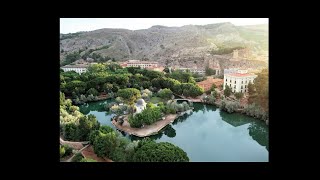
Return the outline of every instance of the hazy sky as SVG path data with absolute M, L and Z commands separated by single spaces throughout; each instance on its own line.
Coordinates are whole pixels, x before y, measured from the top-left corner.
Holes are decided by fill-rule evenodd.
M 90 31 L 98 29 L 107 28 L 121 28 L 133 30 L 150 28 L 150 27 L 155 25 L 172 26 L 178 26 L 178 27 L 186 25 L 202 25 L 218 23 L 223 22 L 230 22 L 236 26 L 247 25 L 264 24 L 268 24 L 268 18 L 60 18 L 60 33 L 72 33 L 80 31 Z

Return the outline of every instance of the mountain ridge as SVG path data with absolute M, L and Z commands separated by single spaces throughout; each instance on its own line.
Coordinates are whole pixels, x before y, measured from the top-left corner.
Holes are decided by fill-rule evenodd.
M 171 65 L 181 65 L 185 60 L 188 64 L 191 62 L 203 63 L 208 56 L 214 59 L 215 55 L 211 53 L 220 49 L 240 47 L 249 48 L 253 52 L 258 54 L 268 50 L 268 24 L 258 25 L 236 26 L 229 22 L 221 23 L 202 25 L 186 25 L 179 27 L 170 27 L 159 25 L 155 25 L 147 29 L 133 30 L 114 28 L 106 28 L 83 32 L 64 34 L 60 34 L 60 62 L 63 62 L 67 54 L 73 53 L 79 51 L 81 56 L 87 52 L 98 54 L 104 57 L 114 58 L 118 61 L 122 61 L 130 59 L 150 60 L 157 61 L 162 64 Z M 226 54 L 222 56 L 230 59 L 230 54 Z

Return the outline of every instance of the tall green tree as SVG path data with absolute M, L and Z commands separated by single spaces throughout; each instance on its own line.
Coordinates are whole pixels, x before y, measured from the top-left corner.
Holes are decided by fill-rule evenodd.
M 227 98 L 228 97 L 230 96 L 232 91 L 230 87 L 226 84 L 224 92 L 224 94 Z
M 208 67 L 208 65 L 205 69 L 205 74 L 208 76 L 215 75 L 216 71 L 216 70 L 213 69 Z

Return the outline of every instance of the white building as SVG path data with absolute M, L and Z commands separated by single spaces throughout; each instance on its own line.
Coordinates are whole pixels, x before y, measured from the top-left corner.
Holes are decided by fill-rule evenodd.
M 180 71 L 186 72 L 188 70 L 192 73 L 197 73 L 201 75 L 204 75 L 205 74 L 205 70 L 204 69 L 196 68 L 177 68 L 177 70 L 182 70 Z
M 147 61 L 133 60 L 129 60 L 125 62 L 120 64 L 123 67 L 140 67 L 144 69 L 145 68 L 151 67 L 155 68 L 153 67 L 158 67 L 158 62 L 152 61 Z
M 80 74 L 86 72 L 88 67 L 88 65 L 67 65 L 60 68 L 65 72 L 70 71 L 74 71 Z
M 258 75 L 248 73 L 248 71 L 246 70 L 238 70 L 237 73 L 230 73 L 224 74 L 224 79 L 223 88 L 224 90 L 227 84 L 232 90 L 232 92 L 236 92 L 247 93 L 248 91 L 248 86 L 249 82 L 253 83 L 253 81 L 257 76 Z
M 138 102 L 135 104 L 136 111 L 135 114 L 140 113 L 146 108 L 146 103 L 143 99 L 140 99 L 136 101 Z

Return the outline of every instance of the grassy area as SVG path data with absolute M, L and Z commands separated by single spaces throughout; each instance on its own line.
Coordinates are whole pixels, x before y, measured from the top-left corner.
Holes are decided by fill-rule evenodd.
M 150 102 L 154 103 L 163 102 L 164 100 L 162 98 L 158 97 L 152 97 L 150 100 Z

